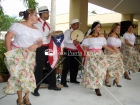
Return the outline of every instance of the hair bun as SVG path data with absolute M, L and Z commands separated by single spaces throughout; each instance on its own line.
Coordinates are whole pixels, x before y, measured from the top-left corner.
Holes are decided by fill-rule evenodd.
M 24 16 L 25 12 L 26 11 L 20 11 L 19 13 L 19 17 Z

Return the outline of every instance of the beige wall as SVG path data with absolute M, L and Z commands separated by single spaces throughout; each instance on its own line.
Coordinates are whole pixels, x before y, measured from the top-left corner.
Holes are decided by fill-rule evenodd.
M 113 23 L 117 23 L 115 22 L 120 23 L 121 21 L 121 19 L 122 15 L 118 13 L 111 13 L 107 14 L 97 14 L 89 15 L 88 18 L 88 29 L 89 29 L 93 22 L 99 20 L 101 22 L 102 26 L 101 33 L 105 32 L 103 31 L 106 30 L 106 33 L 110 33 L 109 32 Z M 68 29 L 69 29 L 69 14 L 67 13 L 68 14 L 63 14 L 57 15 L 56 20 L 56 30 L 62 30 L 63 32 Z M 135 30 L 134 28 L 134 33 L 138 33 L 138 26 Z M 133 20 L 135 24 L 138 24 L 138 20 L 134 19 Z M 50 21 L 49 19 L 48 22 Z M 82 23 L 81 25 L 83 25 Z
M 60 30 L 64 32 L 66 30 L 69 28 L 69 14 L 59 14 L 61 15 L 57 15 L 56 18 L 56 31 Z M 50 24 L 50 19 L 48 21 Z
M 106 33 L 109 33 L 111 29 L 111 26 L 102 26 L 101 33 L 105 33 L 104 32 L 105 29 Z M 138 28 L 137 28 L 133 30 L 134 33 L 138 33 Z
M 101 31 L 101 33 L 104 33 L 104 29 L 106 33 L 109 33 L 111 28 L 111 26 L 102 26 Z
M 63 24 L 58 24 L 56 25 L 56 29 L 57 31 L 60 30 L 64 32 L 65 30 L 69 29 L 69 23 L 61 23 Z
M 138 21 L 138 35 L 140 35 L 140 21 Z
M 95 21 L 99 21 L 103 24 L 108 23 L 120 22 L 121 20 L 121 14 L 117 13 L 112 13 L 108 14 L 102 14 L 92 15 L 88 16 L 88 25 L 93 23 Z
M 59 14 L 61 15 L 57 15 L 56 20 L 56 24 L 67 23 L 69 22 L 69 14 Z
M 107 34 L 110 32 L 111 28 L 111 26 L 102 26 L 100 33 L 102 33 L 103 35 L 104 31 L 104 29 Z M 134 28 L 134 33 L 138 33 L 138 26 L 135 30 Z M 90 29 L 90 27 L 87 28 Z
M 86 32 L 87 28 L 88 14 L 88 0 L 70 0 L 70 6 L 69 15 L 70 13 L 69 17 L 69 21 L 73 20 L 74 19 L 79 19 L 79 21 L 84 25 L 81 25 L 80 29 L 84 32 Z

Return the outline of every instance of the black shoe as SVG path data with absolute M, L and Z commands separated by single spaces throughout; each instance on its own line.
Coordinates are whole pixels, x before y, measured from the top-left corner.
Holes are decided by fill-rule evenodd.
M 100 94 L 100 89 L 95 89 L 96 95 L 98 96 L 102 96 L 101 92 Z
M 60 91 L 61 89 L 62 88 L 54 87 L 48 87 L 49 91 L 50 90 Z
M 69 82 L 79 84 L 81 82 L 77 81 L 71 81 Z
M 66 84 L 60 84 L 64 86 L 62 87 L 70 87 Z
M 41 95 L 37 92 L 30 92 L 35 96 L 39 96 Z

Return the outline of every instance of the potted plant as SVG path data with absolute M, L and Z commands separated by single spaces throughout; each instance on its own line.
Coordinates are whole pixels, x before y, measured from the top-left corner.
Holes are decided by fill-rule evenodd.
M 4 54 L 6 51 L 6 46 L 5 48 L 4 40 L 0 40 L 0 82 L 7 82 L 7 81 L 9 77 L 10 76 L 8 71 L 4 62 L 5 55 Z

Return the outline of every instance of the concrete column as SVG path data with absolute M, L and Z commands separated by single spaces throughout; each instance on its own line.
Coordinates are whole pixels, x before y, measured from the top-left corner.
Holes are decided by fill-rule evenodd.
M 56 0 L 51 0 L 51 14 L 50 19 L 51 31 L 55 31 L 55 30 L 56 26 L 55 28 L 56 24 Z
M 140 35 L 140 21 L 138 21 L 138 35 Z
M 87 25 L 88 21 L 88 0 L 70 0 L 70 7 L 69 18 L 69 22 L 70 24 L 71 20 L 75 19 L 79 19 L 79 21 L 83 24 L 80 25 L 80 29 L 84 32 L 86 32 L 88 27 Z
M 133 15 L 131 14 L 122 14 L 121 21 L 132 21 L 133 24 Z

